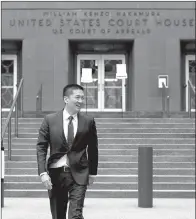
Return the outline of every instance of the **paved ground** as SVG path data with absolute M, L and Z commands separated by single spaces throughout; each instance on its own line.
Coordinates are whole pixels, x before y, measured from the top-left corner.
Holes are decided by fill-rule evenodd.
M 84 219 L 195 219 L 195 199 L 153 199 L 153 208 L 138 208 L 138 199 L 97 199 L 89 198 L 85 200 L 84 215 Z M 49 202 L 47 198 L 38 199 L 36 198 L 5 198 L 5 206 L 2 210 L 2 219 L 51 219 L 49 208 Z

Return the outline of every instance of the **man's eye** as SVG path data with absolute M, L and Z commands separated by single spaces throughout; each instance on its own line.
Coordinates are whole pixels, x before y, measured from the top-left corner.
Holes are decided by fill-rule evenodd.
M 84 100 L 84 97 L 77 96 L 76 98 L 77 100 L 81 99 Z

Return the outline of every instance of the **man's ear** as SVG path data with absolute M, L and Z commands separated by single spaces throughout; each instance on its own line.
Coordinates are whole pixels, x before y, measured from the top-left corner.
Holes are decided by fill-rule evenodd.
M 65 103 L 67 104 L 68 100 L 68 97 L 67 96 L 63 96 L 65 97 L 63 98 Z

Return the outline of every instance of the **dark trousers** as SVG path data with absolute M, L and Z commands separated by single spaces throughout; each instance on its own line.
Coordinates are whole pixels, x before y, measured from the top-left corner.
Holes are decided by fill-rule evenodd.
M 49 175 L 50 175 L 53 186 L 52 190 L 48 191 L 50 202 L 50 207 L 52 215 L 52 219 L 66 219 L 67 209 L 68 199 L 69 201 L 68 219 L 84 219 L 83 216 L 83 208 L 85 195 L 87 187 L 86 185 L 77 185 L 73 178 L 69 168 L 65 168 L 63 167 L 61 168 L 53 168 L 49 169 Z

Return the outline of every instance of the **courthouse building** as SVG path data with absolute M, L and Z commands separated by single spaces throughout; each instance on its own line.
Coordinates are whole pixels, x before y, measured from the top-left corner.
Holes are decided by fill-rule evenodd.
M 158 77 L 167 78 L 166 91 L 170 101 L 170 111 L 175 112 L 188 111 L 188 80 L 190 79 L 195 87 L 195 7 L 194 2 L 2 2 L 2 39 L 1 43 L 2 61 L 1 73 L 2 85 L 2 111 L 8 111 L 11 106 L 17 87 L 23 77 L 24 81 L 21 99 L 24 112 L 36 112 L 37 99 L 41 97 L 41 109 L 45 112 L 57 111 L 63 107 L 62 93 L 63 87 L 70 83 L 78 83 L 87 88 L 87 110 L 95 112 L 131 112 L 157 112 L 162 110 L 162 90 L 158 85 Z M 86 84 L 81 81 L 82 68 L 92 68 L 93 82 Z M 116 79 L 116 64 L 126 64 L 127 78 Z M 195 109 L 194 98 L 191 107 Z M 19 111 L 22 106 L 19 104 Z

